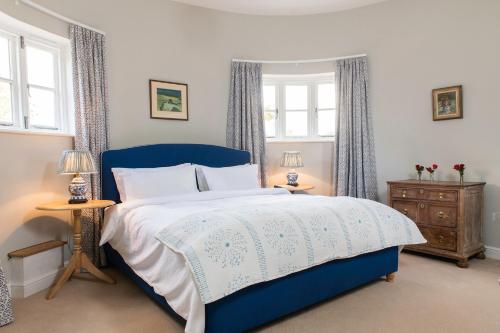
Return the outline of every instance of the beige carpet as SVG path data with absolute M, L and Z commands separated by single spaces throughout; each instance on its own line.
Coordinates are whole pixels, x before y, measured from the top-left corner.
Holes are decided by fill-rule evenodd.
M 488 260 L 471 260 L 469 269 L 459 269 L 453 263 L 404 253 L 400 261 L 400 268 L 394 283 L 388 283 L 381 280 L 260 329 L 261 333 L 296 332 L 385 332 L 486 332 L 500 332 L 500 261 Z M 116 286 L 74 279 L 66 284 L 54 300 L 46 301 L 43 292 L 15 302 L 16 323 L 0 329 L 0 333 L 21 332 L 53 333 L 106 332 L 118 332 L 171 333 L 183 331 L 183 327 L 160 309 L 135 286 L 115 271 L 107 271 L 119 280 Z

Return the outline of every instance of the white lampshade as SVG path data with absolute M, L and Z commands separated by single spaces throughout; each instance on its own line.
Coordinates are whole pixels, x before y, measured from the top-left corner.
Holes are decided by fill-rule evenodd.
M 89 151 L 68 150 L 64 151 L 60 159 L 58 173 L 61 174 L 88 174 L 97 173 L 93 158 Z
M 281 161 L 280 166 L 282 167 L 297 168 L 302 167 L 304 166 L 302 158 L 300 151 L 287 151 L 283 152 Z

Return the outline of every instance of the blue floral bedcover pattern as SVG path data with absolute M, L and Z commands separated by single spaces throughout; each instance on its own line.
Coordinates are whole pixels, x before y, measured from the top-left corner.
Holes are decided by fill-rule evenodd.
M 288 204 L 252 204 L 235 208 L 211 210 L 207 212 L 193 214 L 179 219 L 162 230 L 157 236 L 159 240 L 174 251 L 183 255 L 191 271 L 202 300 L 206 304 L 214 301 L 250 285 L 278 278 L 331 260 L 350 257 L 394 246 L 426 242 L 414 223 L 404 215 L 385 205 L 369 200 L 344 197 L 312 197 L 299 201 L 291 195 Z

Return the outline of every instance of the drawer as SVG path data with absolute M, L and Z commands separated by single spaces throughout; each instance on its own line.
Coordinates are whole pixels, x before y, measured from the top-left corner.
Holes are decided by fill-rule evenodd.
M 443 206 L 432 204 L 428 204 L 427 219 L 428 223 L 432 225 L 450 227 L 457 227 L 457 208 L 452 206 Z
M 425 190 L 424 199 L 432 201 L 449 202 L 456 203 L 458 199 L 458 192 L 454 190 L 446 190 L 442 191 L 438 190 Z
M 392 196 L 396 198 L 400 198 L 415 199 L 420 198 L 424 193 L 424 189 L 414 188 L 394 187 L 392 190 Z
M 417 220 L 417 208 L 418 202 L 414 201 L 393 200 L 392 204 L 393 208 L 397 210 L 405 215 L 409 218 L 416 222 Z
M 446 250 L 452 251 L 456 251 L 457 247 L 457 235 L 456 231 L 444 228 L 430 227 L 419 227 L 420 230 L 427 242 L 426 246 L 428 247 Z

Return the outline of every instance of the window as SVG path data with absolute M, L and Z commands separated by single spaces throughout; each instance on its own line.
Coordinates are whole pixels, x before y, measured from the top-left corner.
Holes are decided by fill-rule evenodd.
M 11 129 L 25 131 L 68 133 L 72 132 L 70 110 L 72 110 L 69 104 L 66 70 L 69 51 L 69 44 L 60 40 L 55 41 L 30 34 L 25 34 L 26 31 L 9 28 L 0 30 L 0 129 Z
M 333 73 L 324 73 L 326 74 L 292 76 L 288 75 L 264 75 L 263 94 L 263 104 L 266 137 L 270 140 L 284 141 L 289 140 L 331 140 L 335 132 L 335 90 Z

